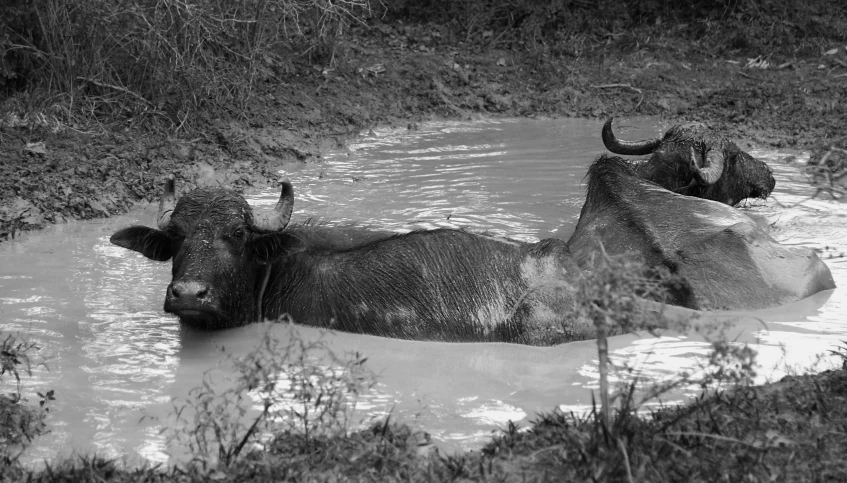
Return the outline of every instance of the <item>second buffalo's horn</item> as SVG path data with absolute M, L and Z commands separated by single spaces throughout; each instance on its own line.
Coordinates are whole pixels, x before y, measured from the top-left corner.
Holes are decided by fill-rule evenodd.
M 703 168 L 696 168 L 696 173 L 695 175 L 700 185 L 711 185 L 717 182 L 721 177 L 723 173 L 725 162 L 723 154 L 718 150 L 709 150 L 706 154 Z M 693 148 L 692 147 L 691 155 L 693 160 L 695 155 Z
M 612 123 L 614 118 L 609 118 L 604 125 L 602 129 L 602 139 L 605 146 L 612 153 L 624 155 L 644 155 L 652 153 L 658 148 L 661 143 L 662 139 L 658 138 L 634 142 L 618 140 L 612 131 Z

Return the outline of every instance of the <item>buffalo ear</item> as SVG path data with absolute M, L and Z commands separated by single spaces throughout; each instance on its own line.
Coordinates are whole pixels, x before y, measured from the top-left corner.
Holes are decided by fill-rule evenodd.
M 173 256 L 173 244 L 171 238 L 162 231 L 144 226 L 132 226 L 123 229 L 113 234 L 110 238 L 111 243 L 140 253 L 150 259 L 158 261 L 167 261 Z
M 281 258 L 286 256 L 290 256 L 305 250 L 307 245 L 297 236 L 284 232 L 273 233 L 257 235 L 247 242 L 247 247 L 248 255 L 255 261 L 261 264 L 272 263 Z

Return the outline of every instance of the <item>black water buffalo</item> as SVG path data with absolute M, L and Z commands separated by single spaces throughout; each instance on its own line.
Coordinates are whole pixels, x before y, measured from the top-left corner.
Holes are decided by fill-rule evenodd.
M 603 125 L 602 136 L 605 147 L 613 153 L 624 155 L 651 155 L 645 160 L 634 162 L 633 167 L 637 175 L 677 193 L 721 202 L 732 206 L 746 198 L 766 198 L 774 190 L 775 182 L 771 169 L 767 164 L 752 157 L 731 141 L 701 123 L 692 122 L 672 127 L 660 138 L 635 142 L 622 141 L 616 138 L 612 131 L 612 117 Z
M 574 233 L 568 242 L 568 247 L 581 266 L 586 266 L 601 241 L 606 252 L 610 254 L 632 253 L 650 267 L 664 266 L 687 281 L 692 292 L 669 303 L 701 310 L 740 310 L 765 308 L 789 303 L 835 286 L 830 271 L 811 249 L 779 245 L 749 217 L 735 209 L 720 203 L 676 194 L 642 178 L 634 167 L 622 158 L 603 155 L 591 165 L 588 172 L 587 197 Z
M 158 229 L 136 226 L 120 230 L 111 237 L 111 242 L 159 261 L 173 260 L 173 277 L 166 294 L 165 311 L 177 315 L 186 324 L 206 328 L 230 327 L 289 314 L 296 322 L 352 332 L 418 340 L 497 341 L 546 344 L 594 336 L 592 325 L 574 320 L 573 291 L 565 281 L 579 270 L 563 241 L 552 239 L 530 244 L 457 230 L 443 229 L 396 234 L 373 232 L 357 227 L 333 227 L 305 224 L 288 226 L 293 204 L 293 188 L 283 181 L 281 198 L 273 212 L 256 217 L 242 196 L 223 188 L 193 190 L 175 201 L 173 180 L 168 180 L 159 210 Z

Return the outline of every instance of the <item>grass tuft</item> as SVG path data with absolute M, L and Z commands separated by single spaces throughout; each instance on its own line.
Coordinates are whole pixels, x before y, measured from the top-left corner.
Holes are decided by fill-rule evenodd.
M 18 459 L 35 437 L 46 432 L 45 416 L 49 409 L 47 402 L 55 399 L 53 390 L 48 391 L 44 394 L 37 393 L 39 404 L 36 408 L 26 404 L 27 399 L 23 395 L 23 387 L 20 373 L 31 376 L 33 367 L 44 363 L 33 361 L 33 353 L 39 349 L 38 345 L 13 334 L 7 334 L 0 342 L 0 387 L 5 386 L 10 375 L 14 380 L 14 391 L 0 395 L 0 471 L 5 466 L 15 465 Z
M 806 174 L 816 191 L 811 197 L 813 199 L 824 193 L 829 195 L 833 199 L 842 200 L 847 192 L 847 137 L 843 137 L 827 144 L 812 153 L 810 161 L 805 170 Z
M 360 23 L 371 14 L 371 0 L 206 0 L 187 2 L 177 0 L 103 1 L 75 0 L 46 0 L 35 2 L 15 0 L 0 6 L 0 70 L 0 86 L 8 93 L 23 90 L 28 92 L 11 122 L 35 122 L 41 116 L 67 127 L 119 123 L 128 128 L 138 124 L 157 125 L 183 132 L 191 130 L 197 112 L 213 116 L 243 112 L 261 82 L 271 81 L 292 68 L 291 59 L 305 54 L 314 62 L 334 62 L 336 40 L 351 23 Z
M 298 336 L 292 326 L 291 337 L 284 341 L 267 332 L 253 352 L 241 358 L 232 359 L 235 371 L 228 385 L 207 373 L 200 386 L 192 390 L 187 401 L 176 401 L 173 415 L 176 424 L 166 426 L 170 429 L 169 440 L 189 449 L 195 462 L 204 466 L 216 461 L 224 466 L 230 466 L 246 453 L 257 448 L 266 448 L 271 434 L 282 432 L 294 438 L 306 454 L 321 445 L 321 441 L 344 435 L 352 429 L 349 417 L 358 395 L 373 385 L 374 377 L 365 367 L 366 358 L 354 353 L 343 357 L 335 355 L 322 340 L 307 341 Z

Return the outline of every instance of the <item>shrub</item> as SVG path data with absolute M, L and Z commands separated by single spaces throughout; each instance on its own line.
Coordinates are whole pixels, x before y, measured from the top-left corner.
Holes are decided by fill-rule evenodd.
M 336 37 L 352 22 L 360 22 L 370 14 L 370 0 L 197 0 L 190 2 L 175 0 L 141 0 L 133 2 L 114 0 L 15 0 L 0 7 L 0 87 L 38 89 L 58 98 L 50 100 L 68 107 L 68 112 L 54 114 L 67 117 L 81 113 L 94 120 L 124 119 L 131 122 L 141 119 L 162 118 L 179 128 L 185 128 L 191 114 L 199 107 L 216 111 L 226 108 L 243 109 L 259 82 L 272 78 L 291 65 L 286 56 L 308 54 L 312 60 L 333 59 Z
M 0 467 L 14 465 L 20 455 L 33 438 L 45 432 L 46 428 L 44 420 L 48 408 L 46 402 L 54 399 L 52 389 L 44 394 L 38 393 L 40 401 L 38 409 L 24 405 L 25 399 L 22 394 L 21 371 L 31 376 L 34 363 L 31 358 L 31 353 L 39 349 L 35 343 L 23 340 L 16 336 L 10 334 L 0 341 L 0 386 L 4 382 L 3 377 L 13 376 L 15 380 L 15 391 L 11 393 L 0 395 Z
M 597 331 L 602 419 L 607 428 L 612 426 L 612 405 L 618 398 L 620 405 L 616 420 L 624 420 L 637 411 L 642 404 L 661 395 L 674 388 L 696 384 L 706 389 L 718 383 L 751 384 L 755 374 L 755 352 L 745 344 L 735 344 L 727 340 L 725 331 L 732 319 L 711 321 L 700 319 L 694 311 L 675 308 L 673 316 L 664 304 L 670 292 L 685 288 L 685 280 L 662 267 L 646 270 L 641 262 L 627 255 L 609 256 L 598 241 L 599 248 L 586 271 L 581 274 L 576 298 L 581 312 L 595 324 Z M 699 333 L 712 343 L 713 349 L 699 374 L 691 374 L 684 371 L 667 380 L 651 386 L 637 388 L 645 394 L 638 402 L 634 398 L 638 377 L 626 377 L 622 379 L 631 381 L 614 391 L 609 388 L 608 377 L 610 365 L 607 338 L 609 334 L 645 330 L 652 333 L 657 329 L 668 329 L 683 332 L 693 331 Z M 630 367 L 619 367 L 618 370 L 631 375 L 635 369 Z
M 207 373 L 200 386 L 192 390 L 187 401 L 176 401 L 174 416 L 177 422 L 168 438 L 189 448 L 196 462 L 204 465 L 215 460 L 228 467 L 249 450 L 267 445 L 271 433 L 295 434 L 306 452 L 318 440 L 346 435 L 349 428 L 349 413 L 359 393 L 373 385 L 374 377 L 365 367 L 366 358 L 354 353 L 342 358 L 334 354 L 322 340 L 306 342 L 292 326 L 290 336 L 282 340 L 267 332 L 253 351 L 245 357 L 234 359 L 234 378 L 227 387 Z

